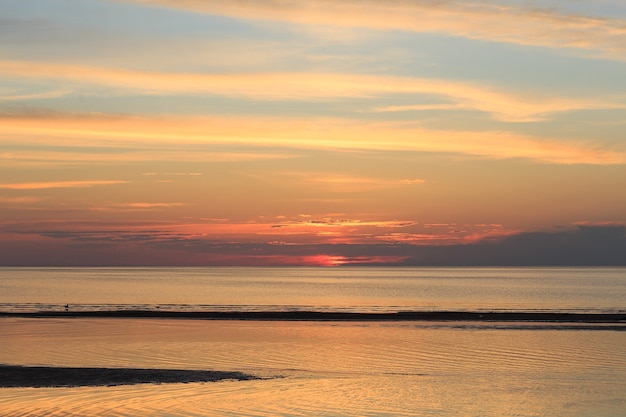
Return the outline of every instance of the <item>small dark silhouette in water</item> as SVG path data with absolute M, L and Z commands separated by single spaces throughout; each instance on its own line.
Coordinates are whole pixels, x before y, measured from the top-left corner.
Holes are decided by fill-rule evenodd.
M 67 304 L 64 306 L 65 310 L 65 311 L 69 311 L 69 304 Z

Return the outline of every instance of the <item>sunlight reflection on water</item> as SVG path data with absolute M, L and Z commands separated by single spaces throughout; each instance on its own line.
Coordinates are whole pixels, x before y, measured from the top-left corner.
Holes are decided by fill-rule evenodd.
M 22 389 L 0 389 L 0 407 L 4 416 L 19 415 L 218 416 L 304 416 L 317 415 L 340 416 L 415 416 L 432 415 L 455 416 L 621 416 L 626 408 L 626 333 L 619 331 L 590 331 L 535 329 L 462 329 L 444 326 L 436 328 L 422 326 L 418 323 L 345 323 L 111 319 L 5 319 L 0 319 L 0 363 L 12 363 L 66 366 L 102 366 L 229 370 L 243 371 L 272 378 L 268 380 L 92 388 Z
M 355 268 L 328 268 L 0 268 L 0 311 L 62 311 L 67 303 L 76 311 L 141 309 L 171 311 L 196 311 L 201 310 L 224 311 L 295 310 L 338 311 L 463 310 L 530 310 L 611 312 L 625 308 L 626 290 L 626 268 Z
M 204 383 L 39 389 L 25 388 L 0 389 L 0 415 L 5 416 L 338 416 L 353 416 L 608 417 L 626 416 L 626 332 L 623 325 L 565 323 L 361 322 L 217 321 L 210 320 L 46 318 L 32 319 L 0 317 L 0 363 L 24 365 L 193 369 L 240 371 L 271 378 L 266 380 Z M 112 309 L 215 310 L 261 311 L 265 310 L 372 311 L 427 310 L 623 311 L 626 297 L 626 268 L 175 268 L 0 268 L 0 311 L 62 310 L 68 302 L 72 311 Z

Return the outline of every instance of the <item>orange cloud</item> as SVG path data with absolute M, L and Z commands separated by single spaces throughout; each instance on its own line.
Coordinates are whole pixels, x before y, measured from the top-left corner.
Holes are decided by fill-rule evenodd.
M 0 203 L 17 204 L 28 204 L 40 201 L 40 198 L 31 196 L 15 197 L 6 197 L 0 196 Z
M 416 184 L 421 184 L 426 183 L 426 180 L 417 178 L 414 178 L 410 179 L 402 179 L 401 182 L 403 184 L 411 185 Z
M 49 189 L 60 188 L 77 188 L 90 187 L 102 185 L 109 185 L 126 183 L 129 181 L 111 180 L 92 180 L 90 181 L 66 181 L 44 182 L 20 183 L 8 183 L 0 184 L 0 189 L 25 190 Z
M 161 146 L 173 146 L 178 149 L 182 146 L 192 144 L 219 144 L 284 147 L 298 149 L 349 150 L 377 150 L 427 152 L 443 152 L 495 158 L 523 158 L 559 164 L 621 164 L 626 162 L 626 152 L 615 149 L 603 149 L 596 143 L 558 141 L 547 138 L 534 137 L 503 131 L 442 131 L 423 128 L 411 123 L 381 122 L 369 122 L 361 120 L 318 118 L 313 122 L 309 119 L 291 119 L 255 117 L 109 117 L 68 115 L 48 117 L 4 117 L 2 138 L 5 143 L 25 144 L 48 144 L 52 139 L 59 145 L 75 145 L 87 141 L 107 146 L 138 146 L 150 149 Z
M 408 233 L 391 233 L 386 235 L 377 236 L 377 239 L 384 241 L 396 243 L 423 244 L 430 244 L 430 245 L 438 243 L 443 244 L 449 244 L 451 239 L 449 235 L 443 234 Z M 453 238 L 454 241 L 462 239 L 457 238 Z
M 498 120 L 513 122 L 526 122 L 546 119 L 551 114 L 586 109 L 603 109 L 626 108 L 623 97 L 584 97 L 578 98 L 556 97 L 542 93 L 503 91 L 487 85 L 449 80 L 376 75 L 313 73 L 190 74 L 186 73 L 160 73 L 40 62 L 0 60 L 0 73 L 13 77 L 57 80 L 76 85 L 93 85 L 106 88 L 106 94 L 111 94 L 111 89 L 122 93 L 163 94 L 217 95 L 265 100 L 299 100 L 304 101 L 341 98 L 358 98 L 395 95 L 418 95 L 435 96 L 452 103 L 444 104 L 410 105 L 377 107 L 367 111 L 386 112 L 433 110 L 475 110 L 488 113 Z
M 185 206 L 185 203 L 169 203 L 155 202 L 151 203 L 147 202 L 135 202 L 131 203 L 123 203 L 103 205 L 100 205 L 94 210 L 99 211 L 109 210 L 130 211 L 142 211 L 158 209 L 165 209 L 169 208 Z
M 625 25 L 622 19 L 600 18 L 561 13 L 554 9 L 495 4 L 487 1 L 416 1 L 394 0 L 383 1 L 367 0 L 269 0 L 265 1 L 197 0 L 128 0 L 144 3 L 185 9 L 203 13 L 218 14 L 247 19 L 265 19 L 317 25 L 344 27 L 360 27 L 381 30 L 395 30 L 437 33 L 474 39 L 553 48 L 573 48 L 593 51 L 602 56 L 622 60 L 626 59 L 626 45 L 624 41 Z
M 421 184 L 427 182 L 422 179 L 404 179 L 398 180 L 381 178 L 349 176 L 336 174 L 324 175 L 312 172 L 294 172 L 287 175 L 296 177 L 300 183 L 306 183 L 323 187 L 325 190 L 335 192 L 357 192 L 365 190 L 404 186 L 406 185 Z
M 319 266 L 330 266 L 355 265 L 391 264 L 400 263 L 409 257 L 407 256 L 348 256 L 338 255 L 321 254 L 317 255 L 305 256 L 299 261 L 306 265 Z
M 17 101 L 39 99 L 57 98 L 69 94 L 69 91 L 47 91 L 49 92 L 33 93 L 25 93 L 21 94 L 17 93 L 0 95 L 0 101 Z

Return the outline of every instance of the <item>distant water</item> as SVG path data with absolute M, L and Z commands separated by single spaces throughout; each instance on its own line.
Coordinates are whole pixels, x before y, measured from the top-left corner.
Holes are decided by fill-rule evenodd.
M 420 416 L 469 417 L 620 417 L 626 416 L 626 328 L 594 326 L 589 330 L 567 324 L 428 322 L 319 322 L 187 320 L 176 319 L 32 318 L 0 317 L 0 363 L 45 366 L 192 369 L 240 371 L 267 378 L 255 381 L 69 388 L 0 388 L 0 416 L 27 416 L 220 416 L 299 417 L 306 416 L 359 417 Z M 69 303 L 71 309 L 268 310 L 286 309 L 372 311 L 425 310 L 480 310 L 621 312 L 626 310 L 626 268 L 487 268 L 483 269 L 367 268 L 34 268 L 24 269 L 0 268 L 0 309 L 14 311 L 56 310 Z
M 620 312 L 626 309 L 626 268 L 381 268 L 375 267 L 319 268 L 160 268 L 0 268 L 0 311 L 55 311 L 68 304 L 73 311 L 142 309 L 147 310 L 190 311 L 206 310 L 213 311 L 234 310 L 238 311 L 279 310 L 346 311 L 364 312 L 413 310 L 424 311 L 458 310 L 487 311 L 509 310 L 526 311 Z

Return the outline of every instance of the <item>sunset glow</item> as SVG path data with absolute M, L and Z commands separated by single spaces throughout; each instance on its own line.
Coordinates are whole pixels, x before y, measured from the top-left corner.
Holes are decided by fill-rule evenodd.
M 626 83 L 626 8 L 620 1 L 553 1 L 549 6 L 525 0 L 452 2 L 323 0 L 255 1 L 79 0 L 0 1 L 0 258 L 0 265 L 458 265 L 543 264 L 542 251 L 559 250 L 554 264 L 626 264 Z

